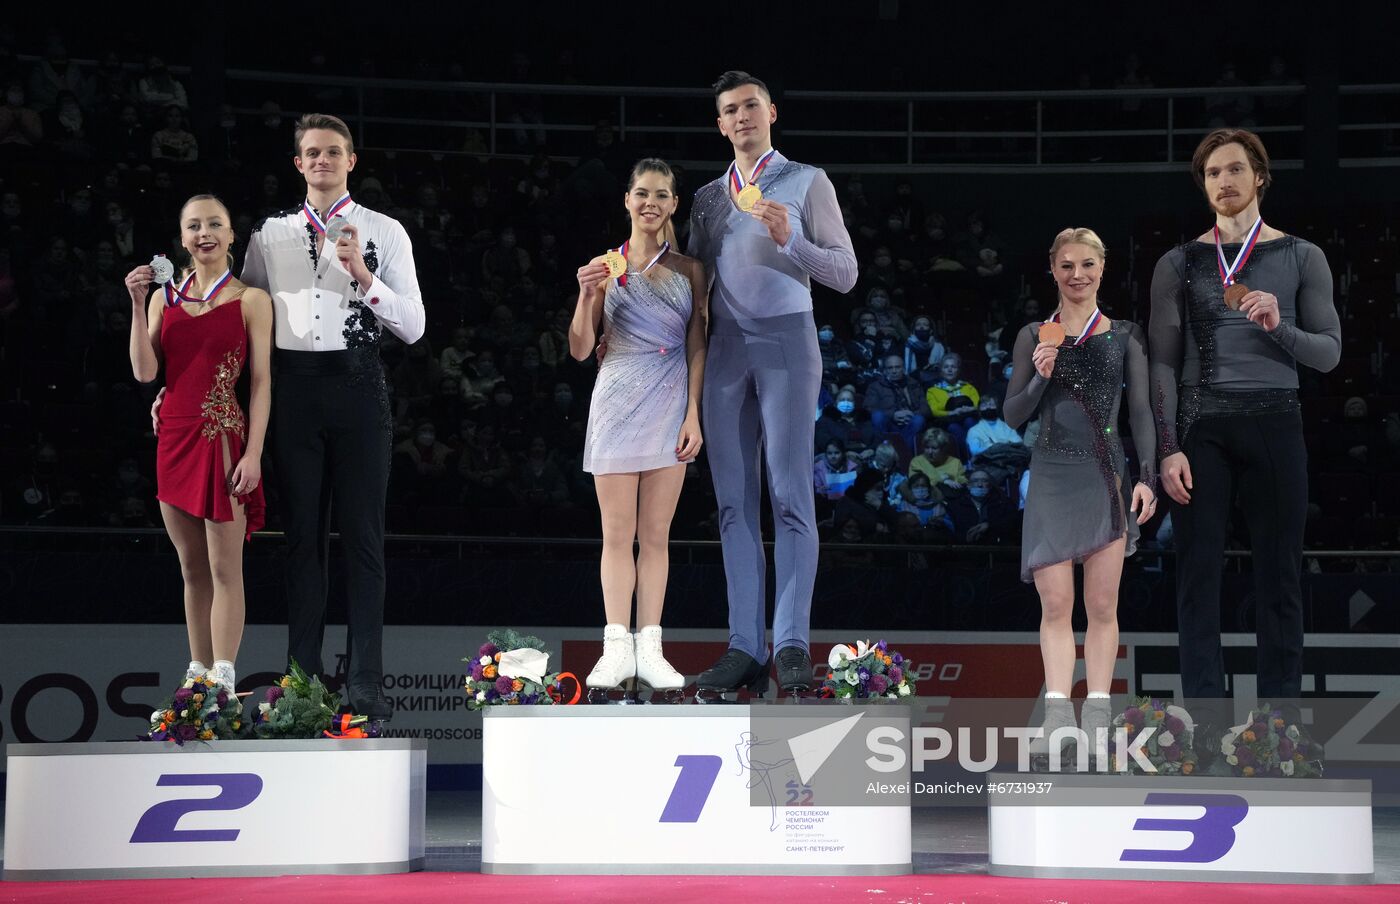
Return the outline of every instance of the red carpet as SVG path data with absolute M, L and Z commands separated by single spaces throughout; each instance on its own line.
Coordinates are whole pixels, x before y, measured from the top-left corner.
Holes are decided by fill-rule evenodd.
M 203 904 L 227 902 L 361 904 L 488 901 L 542 902 L 712 904 L 730 899 L 811 904 L 868 901 L 884 904 L 944 904 L 948 902 L 1035 902 L 1039 904 L 1121 904 L 1125 901 L 1162 899 L 1239 904 L 1293 900 L 1304 902 L 1393 902 L 1400 899 L 1400 888 L 1394 885 L 1357 887 L 1263 885 L 1012 879 L 972 875 L 920 875 L 880 878 L 702 877 L 529 877 L 487 876 L 471 873 L 420 873 L 375 877 L 286 877 L 253 879 L 145 880 L 0 884 L 0 902 L 114 902 L 118 904 L 150 904 L 154 901 L 197 901 Z

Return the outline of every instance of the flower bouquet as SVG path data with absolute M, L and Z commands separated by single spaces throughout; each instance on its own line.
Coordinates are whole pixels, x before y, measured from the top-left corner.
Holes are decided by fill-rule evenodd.
M 290 664 L 290 672 L 267 690 L 265 700 L 259 704 L 253 727 L 254 734 L 260 739 L 309 739 L 321 736 L 331 728 L 340 707 L 340 697 L 327 689 L 318 676 L 310 676 L 293 660 Z
M 474 710 L 496 705 L 544 705 L 576 703 L 581 693 L 580 681 L 570 672 L 546 674 L 549 652 L 540 638 L 532 635 L 522 635 L 512 629 L 500 629 L 491 632 L 475 656 L 462 660 L 472 664 L 464 685 L 469 709 Z M 566 700 L 562 684 L 566 679 L 574 683 L 572 697 Z
M 1323 771 L 1322 746 L 1305 735 L 1296 724 L 1288 723 L 1283 712 L 1266 704 L 1251 712 L 1246 722 L 1231 728 L 1222 736 L 1220 753 L 1235 776 L 1304 777 L 1320 777 Z
M 1172 774 L 1191 775 L 1196 771 L 1198 760 L 1194 747 L 1195 723 L 1185 708 L 1152 697 L 1138 697 L 1132 699 L 1126 709 L 1113 720 L 1109 736 L 1109 747 L 1112 758 L 1112 770 L 1117 771 L 1123 768 L 1122 759 L 1126 759 L 1127 771 L 1153 775 L 1141 767 L 1137 758 L 1117 749 L 1118 729 L 1125 729 L 1129 741 L 1148 729 L 1153 730 L 1140 748 L 1142 757 L 1150 762 L 1156 774 Z
M 914 695 L 915 678 L 910 671 L 911 666 L 899 652 L 889 652 L 886 641 L 882 640 L 871 646 L 868 641 L 857 641 L 855 645 L 838 644 L 831 649 L 828 658 L 829 671 L 819 691 L 820 697 L 840 699 L 871 699 L 882 698 L 895 699 Z
M 223 739 L 236 739 L 244 733 L 242 704 L 232 691 L 217 683 L 212 675 L 206 673 L 193 678 L 187 678 L 183 684 L 163 706 L 152 714 L 150 731 L 145 738 L 155 741 L 169 741 L 181 746 L 187 741 Z

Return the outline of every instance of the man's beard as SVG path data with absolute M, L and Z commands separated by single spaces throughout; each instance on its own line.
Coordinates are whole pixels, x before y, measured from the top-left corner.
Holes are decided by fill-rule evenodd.
M 1252 192 L 1247 195 L 1242 194 L 1212 202 L 1211 207 L 1219 214 L 1226 217 L 1234 217 L 1249 206 L 1255 199 L 1256 195 Z

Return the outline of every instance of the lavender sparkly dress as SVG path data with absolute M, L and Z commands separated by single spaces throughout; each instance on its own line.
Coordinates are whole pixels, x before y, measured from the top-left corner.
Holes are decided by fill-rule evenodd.
M 1030 479 L 1024 515 L 1021 572 L 1023 581 L 1032 582 L 1035 569 L 1065 561 L 1079 562 L 1126 535 L 1125 557 L 1135 552 L 1139 534 L 1135 513 L 1130 513 L 1131 489 L 1119 427 L 1120 406 L 1126 381 L 1133 443 L 1139 459 L 1140 481 L 1156 490 L 1155 430 L 1148 389 L 1148 363 L 1144 331 L 1133 322 L 1114 320 L 1107 331 L 1090 336 L 1078 347 L 1070 339 L 1061 345 L 1050 380 L 1036 373 L 1032 359 L 1040 323 L 1028 324 L 1017 337 L 1013 353 L 1013 376 L 1004 405 L 1005 419 L 1016 428 L 1039 410 L 1042 424 L 1030 463 Z
M 677 465 L 676 447 L 688 402 L 688 377 L 686 335 L 692 309 L 692 293 L 689 279 L 677 272 L 657 265 L 646 274 L 629 269 L 625 285 L 614 282 L 608 289 L 604 307 L 604 336 L 608 347 L 593 390 L 583 457 L 583 470 L 592 474 L 633 473 Z

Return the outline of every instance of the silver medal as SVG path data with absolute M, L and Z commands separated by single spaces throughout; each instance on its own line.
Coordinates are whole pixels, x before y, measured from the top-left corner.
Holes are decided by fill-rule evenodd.
M 151 260 L 150 265 L 154 273 L 154 283 L 162 285 L 168 283 L 174 276 L 175 269 L 173 263 L 166 257 L 162 255 L 157 255 Z
M 334 217 L 331 222 L 327 224 L 325 233 L 326 241 L 334 243 L 345 235 L 344 228 L 346 224 L 344 220 L 340 217 Z

